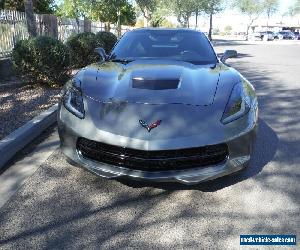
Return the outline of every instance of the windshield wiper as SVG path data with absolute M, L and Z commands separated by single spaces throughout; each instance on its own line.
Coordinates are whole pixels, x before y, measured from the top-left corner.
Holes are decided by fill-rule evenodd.
M 135 61 L 131 59 L 109 59 L 109 61 L 113 62 L 117 62 L 126 64 Z

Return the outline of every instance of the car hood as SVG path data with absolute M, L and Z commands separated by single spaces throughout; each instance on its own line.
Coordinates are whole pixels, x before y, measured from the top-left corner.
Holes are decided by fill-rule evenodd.
M 131 103 L 154 104 L 172 104 L 209 105 L 213 103 L 220 75 L 220 65 L 197 65 L 186 62 L 170 60 L 138 60 L 133 62 L 125 64 L 113 62 L 105 62 L 91 65 L 82 70 L 78 75 L 81 82 L 81 89 L 85 95 L 95 100 L 103 102 L 109 102 L 113 100 L 125 101 Z
M 181 142 L 173 144 L 184 146 L 182 141 L 186 140 L 186 145 L 192 145 L 189 138 L 200 134 L 204 137 L 208 136 L 206 142 L 215 141 L 226 135 L 222 130 L 224 126 L 220 121 L 233 87 L 241 78 L 240 74 L 232 68 L 220 63 L 213 67 L 174 62 L 165 63 L 151 62 L 136 62 L 125 65 L 113 63 L 94 64 L 79 72 L 76 77 L 77 83 L 81 82 L 81 87 L 84 93 L 85 118 L 79 124 L 71 121 L 66 121 L 75 125 L 87 132 L 92 140 L 95 133 L 95 126 L 101 133 L 101 140 L 107 143 L 117 143 L 109 135 L 115 135 L 147 141 L 165 140 L 177 138 Z M 164 85 L 161 89 L 151 82 L 152 89 L 133 87 L 133 78 L 144 78 L 155 79 L 163 77 L 181 77 L 181 85 L 175 89 L 165 89 Z M 150 125 L 160 120 L 160 125 L 149 133 L 141 124 L 140 119 Z M 177 85 L 172 82 L 168 82 L 173 87 Z M 195 146 L 200 142 L 195 140 Z M 158 103 L 162 105 L 153 105 Z

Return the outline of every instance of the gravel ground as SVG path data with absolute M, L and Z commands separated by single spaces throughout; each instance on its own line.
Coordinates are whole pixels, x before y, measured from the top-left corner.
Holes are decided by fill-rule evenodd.
M 17 88 L 6 88 L 0 87 L 0 140 L 6 136 L 13 131 L 23 125 L 34 117 L 58 102 L 59 99 L 60 89 L 47 88 L 42 86 L 36 85 L 34 86 L 29 85 Z

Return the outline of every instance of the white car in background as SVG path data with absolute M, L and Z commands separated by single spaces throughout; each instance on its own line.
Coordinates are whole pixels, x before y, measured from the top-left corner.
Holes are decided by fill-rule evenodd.
M 262 40 L 266 41 L 270 41 L 274 40 L 275 34 L 271 31 L 264 31 L 266 32 L 261 32 L 262 38 Z
M 253 40 L 266 41 L 270 41 L 274 40 L 275 35 L 274 34 L 272 31 L 264 31 L 260 32 L 255 32 L 249 35 L 248 41 L 249 40 Z

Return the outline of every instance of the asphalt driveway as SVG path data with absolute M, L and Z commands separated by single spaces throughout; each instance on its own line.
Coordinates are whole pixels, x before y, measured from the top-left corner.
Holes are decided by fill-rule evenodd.
M 191 187 L 177 184 L 165 184 L 143 183 L 120 180 L 108 180 L 100 178 L 82 169 L 74 167 L 68 164 L 59 150 L 50 156 L 0 210 L 0 249 L 84 249 L 125 249 L 239 249 L 239 234 L 297 234 L 299 243 L 300 231 L 300 61 L 300 44 L 257 44 L 253 45 L 224 43 L 216 47 L 218 54 L 228 48 L 236 49 L 240 54 L 238 59 L 227 60 L 245 75 L 256 87 L 259 100 L 260 114 L 257 142 L 250 168 L 241 174 L 228 177 Z M 281 247 L 277 249 L 292 249 Z

